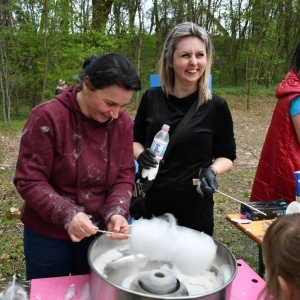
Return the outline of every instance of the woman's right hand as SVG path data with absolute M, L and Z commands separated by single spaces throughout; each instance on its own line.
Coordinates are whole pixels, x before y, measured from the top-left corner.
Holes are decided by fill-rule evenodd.
M 70 237 L 73 242 L 80 242 L 83 238 L 88 237 L 92 235 L 97 233 L 98 227 L 93 224 L 90 219 L 85 213 L 81 212 L 79 212 L 74 216 L 69 225 L 68 229 L 68 233 Z
M 158 163 L 155 159 L 155 154 L 150 148 L 146 148 L 143 152 L 141 152 L 137 159 L 137 161 L 141 169 L 150 169 L 150 167 L 156 168 L 154 167 L 156 167 Z

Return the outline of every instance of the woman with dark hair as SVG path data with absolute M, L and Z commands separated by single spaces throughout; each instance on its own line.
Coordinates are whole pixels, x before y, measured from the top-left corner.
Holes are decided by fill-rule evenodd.
M 160 216 L 166 213 L 172 213 L 177 220 L 179 225 L 191 228 L 212 235 L 214 226 L 213 215 L 213 194 L 218 187 L 216 177 L 230 169 L 236 156 L 236 150 L 231 113 L 225 100 L 209 91 L 209 79 L 212 65 L 213 47 L 211 40 L 206 30 L 193 23 L 187 22 L 178 25 L 172 29 L 165 41 L 159 64 L 159 70 L 161 87 L 150 88 L 143 96 L 134 123 L 134 157 L 138 162 L 141 168 L 150 168 L 157 164 L 149 148 L 156 133 L 166 124 L 170 126 L 169 134 L 171 139 L 174 131 L 189 109 L 196 103 L 194 114 L 182 131 L 181 136 L 176 139 L 170 152 L 164 163 L 160 165 L 158 173 L 152 185 L 146 194 L 146 211 L 147 217 Z M 196 190 L 193 179 L 200 179 L 201 183 L 200 189 Z
M 129 206 L 135 178 L 132 143 L 133 141 L 132 120 L 124 110 L 135 92 L 141 89 L 141 84 L 135 69 L 129 60 L 120 54 L 111 53 L 97 57 L 93 56 L 85 61 L 83 72 L 76 77 L 77 85 L 73 85 L 51 100 L 39 105 L 33 109 L 23 130 L 14 183 L 24 202 L 20 218 L 24 224 L 24 248 L 27 279 L 84 274 L 89 273 L 87 254 L 88 247 L 95 237 L 98 229 L 106 229 L 115 233 L 110 235 L 110 239 L 124 239 L 129 232 L 127 220 L 129 216 Z
M 253 184 L 250 201 L 257 201 L 274 200 L 282 198 L 289 203 L 296 200 L 295 193 L 296 189 L 294 176 L 294 172 L 300 170 L 300 73 L 300 43 L 299 43 L 294 54 L 293 61 L 293 68 L 288 73 L 285 78 L 278 86 L 276 93 L 277 101 L 262 150 Z

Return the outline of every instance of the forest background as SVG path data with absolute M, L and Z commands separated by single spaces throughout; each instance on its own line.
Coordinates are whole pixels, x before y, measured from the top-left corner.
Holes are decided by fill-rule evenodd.
M 150 73 L 156 73 L 157 64 L 166 35 L 177 23 L 191 20 L 206 29 L 211 36 L 215 47 L 215 54 L 212 72 L 214 88 L 234 86 L 242 87 L 246 98 L 245 108 L 251 108 L 251 95 L 255 94 L 260 86 L 267 87 L 276 84 L 283 78 L 290 66 L 293 54 L 300 37 L 299 32 L 300 0 L 118 0 L 1 0 L 0 7 L 0 96 L 4 126 L 10 125 L 12 115 L 21 118 L 27 117 L 32 107 L 53 97 L 55 88 L 60 77 L 69 84 L 74 83 L 73 76 L 81 71 L 83 60 L 93 54 L 97 55 L 110 52 L 118 52 L 128 57 L 137 68 L 145 91 L 149 86 Z M 142 90 L 133 101 L 139 102 Z

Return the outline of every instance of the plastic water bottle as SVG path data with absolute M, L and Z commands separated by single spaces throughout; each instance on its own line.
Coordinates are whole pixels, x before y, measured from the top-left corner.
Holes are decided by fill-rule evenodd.
M 296 199 L 295 199 L 299 204 L 300 202 L 300 171 L 296 171 L 294 174 L 295 179 L 296 189 L 295 193 L 296 195 Z
M 151 150 L 156 154 L 155 158 L 158 163 L 156 167 L 148 169 L 143 169 L 141 174 L 143 178 L 147 177 L 149 181 L 150 181 L 154 180 L 157 174 L 159 166 L 160 161 L 163 157 L 169 142 L 169 130 L 170 126 L 166 124 L 164 124 L 162 128 L 155 136 L 151 146 Z

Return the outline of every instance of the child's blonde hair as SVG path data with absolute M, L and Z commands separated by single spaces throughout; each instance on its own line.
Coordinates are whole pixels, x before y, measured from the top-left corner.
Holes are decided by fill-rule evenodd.
M 260 299 L 281 299 L 282 291 L 280 286 L 278 277 L 280 276 L 287 284 L 292 295 L 294 295 L 295 299 L 300 299 L 300 214 L 293 214 L 280 217 L 280 218 L 272 223 L 268 229 L 264 238 L 262 248 L 263 256 L 266 269 L 265 279 L 266 281 L 266 286 L 260 295 Z

